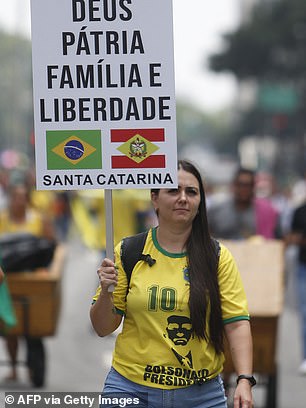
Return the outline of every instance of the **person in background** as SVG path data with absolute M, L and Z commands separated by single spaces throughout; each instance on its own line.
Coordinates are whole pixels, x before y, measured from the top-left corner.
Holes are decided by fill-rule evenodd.
M 240 167 L 236 172 L 232 184 L 232 194 L 228 199 L 211 205 L 208 211 L 208 218 L 210 230 L 213 237 L 225 239 L 245 239 L 255 235 L 259 235 L 268 239 L 281 237 L 281 230 L 279 216 L 278 212 L 268 200 L 264 198 L 257 198 L 255 194 L 255 173 L 251 170 Z
M 16 184 L 10 185 L 8 191 L 8 207 L 4 210 L 0 212 L 0 236 L 4 234 L 21 232 L 30 233 L 37 236 L 55 240 L 55 235 L 53 226 L 49 219 L 47 218 L 31 206 L 30 199 L 30 192 L 25 183 L 16 180 Z M 11 371 L 6 380 L 17 380 L 17 363 L 18 341 L 17 336 L 8 335 L 6 338 L 7 349 L 10 357 L 11 365 Z
M 151 198 L 159 224 L 149 230 L 143 251 L 156 261 L 151 268 L 145 261 L 135 264 L 129 285 L 120 258 L 121 242 L 116 247 L 114 261 L 105 257 L 98 270 L 100 284 L 94 297 L 90 313 L 92 325 L 99 336 L 107 336 L 118 328 L 124 315 L 123 328 L 116 341 L 112 365 L 104 386 L 104 393 L 127 393 L 139 396 L 144 392 L 148 397 L 148 406 L 155 408 L 165 407 L 164 400 L 169 399 L 176 408 L 184 408 L 188 406 L 211 408 L 227 408 L 227 403 L 221 376 L 224 361 L 223 348 L 224 336 L 228 340 L 238 378 L 235 393 L 235 408 L 253 406 L 251 387 L 255 382 L 252 373 L 252 341 L 246 297 L 234 259 L 226 247 L 221 244 L 219 252 L 214 241 L 209 234 L 204 189 L 200 174 L 191 162 L 180 160 L 178 164 L 178 188 L 151 189 Z M 109 292 L 110 285 L 115 285 L 114 293 Z
M 231 195 L 226 199 L 222 201 L 213 203 L 208 210 L 208 217 L 210 232 L 216 238 L 226 240 L 244 240 L 259 236 L 268 239 L 282 238 L 282 232 L 280 218 L 278 211 L 272 204 L 269 199 L 256 196 L 256 173 L 252 170 L 239 166 L 234 175 L 231 186 Z M 223 378 L 226 388 L 229 388 L 230 380 L 230 376 L 226 373 Z M 273 383 L 274 379 L 273 375 L 267 375 L 267 384 Z
M 38 190 L 35 188 L 36 184 L 36 179 L 35 168 L 29 168 L 26 173 L 26 184 L 30 195 L 29 199 L 33 208 L 34 208 L 51 221 L 55 232 L 56 238 L 58 242 L 66 242 L 70 224 L 70 205 L 69 200 L 70 192 L 64 191 Z
M 299 207 L 299 206 L 303 205 L 306 200 L 306 166 L 305 166 L 300 175 L 300 176 L 297 181 L 293 184 L 291 194 L 292 192 L 292 197 L 295 208 Z
M 53 209 L 54 223 L 56 234 L 58 241 L 62 242 L 66 242 L 68 237 L 71 220 L 70 197 L 71 192 L 67 191 L 57 191 L 54 195 L 53 205 Z
M 6 207 L 7 203 L 7 186 L 8 176 L 7 171 L 4 171 L 6 170 L 0 168 L 0 211 Z
M 301 320 L 302 344 L 302 362 L 299 368 L 299 373 L 302 375 L 306 375 L 306 201 L 294 210 L 292 220 L 291 231 L 286 238 L 286 243 L 290 245 L 294 245 L 298 248 L 297 271 L 296 282 Z

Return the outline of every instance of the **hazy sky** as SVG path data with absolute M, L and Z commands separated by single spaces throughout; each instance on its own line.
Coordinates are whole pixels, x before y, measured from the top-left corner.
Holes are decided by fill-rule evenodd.
M 205 65 L 207 56 L 212 52 L 219 49 L 222 44 L 221 39 L 221 34 L 235 27 L 238 17 L 238 0 L 219 0 L 215 1 L 201 0 L 173 0 L 174 10 L 174 37 L 176 88 L 177 96 L 193 103 L 201 109 L 208 111 L 215 111 L 227 106 L 233 99 L 235 92 L 235 81 L 230 75 L 216 74 L 210 73 Z M 30 0 L 0 0 L 0 25 L 11 31 L 21 31 L 30 36 Z

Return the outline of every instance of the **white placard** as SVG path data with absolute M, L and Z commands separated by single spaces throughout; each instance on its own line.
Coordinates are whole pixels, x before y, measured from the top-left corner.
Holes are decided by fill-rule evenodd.
M 173 23 L 172 0 L 31 0 L 33 71 L 35 127 L 36 167 L 37 188 L 44 190 L 62 190 L 172 187 L 177 184 L 177 152 L 173 44 Z

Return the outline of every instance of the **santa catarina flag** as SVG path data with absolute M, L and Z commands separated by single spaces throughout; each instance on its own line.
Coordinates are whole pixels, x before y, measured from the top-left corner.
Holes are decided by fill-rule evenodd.
M 101 138 L 101 130 L 74 130 L 66 131 L 46 131 L 47 164 L 48 170 L 57 170 L 68 169 L 72 170 L 79 169 L 102 169 Z
M 165 133 L 163 128 L 154 128 L 152 129 L 117 129 L 111 130 L 111 143 L 120 143 L 116 150 L 122 154 L 120 155 L 112 155 L 111 160 L 112 169 L 127 168 L 166 168 L 166 159 L 164 154 L 158 154 L 160 147 L 153 142 L 165 142 Z

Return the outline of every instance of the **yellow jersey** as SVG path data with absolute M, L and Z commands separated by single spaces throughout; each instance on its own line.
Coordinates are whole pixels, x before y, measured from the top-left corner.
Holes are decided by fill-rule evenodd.
M 36 236 L 43 236 L 43 219 L 40 213 L 36 209 L 32 208 L 28 208 L 26 211 L 25 221 L 22 223 L 15 222 L 11 219 L 7 210 L 3 210 L 0 214 L 0 234 L 23 232 L 31 233 Z
M 224 354 L 217 354 L 212 344 L 193 335 L 188 304 L 190 283 L 189 282 L 186 253 L 170 253 L 164 250 L 159 244 L 156 237 L 156 229 L 152 228 L 148 234 L 143 252 L 150 255 L 156 262 L 152 267 L 140 260 L 134 267 L 131 277 L 129 290 L 127 286 L 127 279 L 121 263 L 120 254 L 121 242 L 115 247 L 115 261 L 118 268 L 118 283 L 113 294 L 114 303 L 117 313 L 124 315 L 124 319 L 121 333 L 117 336 L 113 357 L 112 365 L 123 376 L 139 384 L 166 389 L 188 386 L 192 384 L 214 378 L 223 370 Z M 224 324 L 238 320 L 249 320 L 247 302 L 241 279 L 234 260 L 230 252 L 221 244 L 218 272 L 223 320 Z M 93 300 L 98 298 L 100 291 L 99 286 Z

